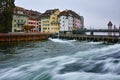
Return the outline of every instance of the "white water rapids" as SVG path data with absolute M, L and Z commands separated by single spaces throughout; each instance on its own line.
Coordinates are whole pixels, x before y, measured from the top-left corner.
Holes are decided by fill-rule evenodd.
M 1 55 L 4 55 L 4 58 L 1 58 L 0 61 L 0 80 L 120 80 L 120 44 L 115 44 L 111 45 L 107 44 L 103 44 L 102 42 L 81 42 L 74 40 L 68 40 L 52 39 L 51 37 L 48 41 L 44 42 L 39 42 L 31 43 L 23 45 L 15 45 L 17 46 L 7 48 L 9 51 L 2 49 L 0 49 L 1 51 Z M 10 52 L 15 54 L 9 54 Z M 11 56 L 13 57 L 8 57 L 8 55 Z

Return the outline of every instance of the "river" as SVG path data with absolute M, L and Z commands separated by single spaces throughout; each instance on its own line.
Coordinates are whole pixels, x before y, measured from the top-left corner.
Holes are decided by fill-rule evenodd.
M 53 39 L 49 38 L 49 40 L 41 42 L 33 42 L 23 43 L 19 43 L 12 45 L 0 45 L 0 80 L 120 80 L 120 44 L 104 44 L 101 42 L 88 42 L 84 41 L 82 42 L 74 40 L 69 40 Z

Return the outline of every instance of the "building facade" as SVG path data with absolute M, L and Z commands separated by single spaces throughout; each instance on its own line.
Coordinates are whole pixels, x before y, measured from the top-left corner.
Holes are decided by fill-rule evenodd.
M 83 29 L 84 29 L 84 17 L 82 16 L 80 16 L 80 28 Z
M 25 31 L 30 32 L 39 32 L 41 26 L 40 25 L 40 17 L 41 13 L 36 11 L 24 9 L 24 8 L 16 6 L 14 9 L 14 13 L 12 23 L 12 32 L 27 32 Z
M 78 14 L 71 10 L 66 10 L 62 12 L 61 12 L 59 16 L 60 30 L 61 31 L 70 31 L 74 30 L 83 29 L 84 25 L 84 20 L 83 16 L 78 15 Z
M 84 20 L 83 16 L 78 15 L 78 14 L 71 10 L 65 10 L 61 12 L 60 13 L 59 9 L 56 9 L 46 10 L 45 13 L 41 14 L 41 13 L 36 11 L 30 10 L 25 9 L 21 7 L 17 7 L 17 5 L 14 9 L 14 13 L 12 23 L 12 32 L 37 32 L 52 33 L 59 33 L 59 31 L 71 31 L 81 29 L 85 28 L 84 27 Z
M 59 9 L 54 9 L 50 10 L 46 10 L 46 12 L 41 15 L 41 32 L 50 33 L 58 33 L 60 28 L 58 20 L 58 16 L 60 13 Z
M 69 10 L 69 13 L 71 13 L 73 17 L 73 30 L 82 29 L 81 25 L 83 24 L 81 20 L 80 14 L 79 16 L 76 12 L 75 12 L 71 10 Z
M 79 18 L 74 16 L 73 19 L 73 30 L 81 29 L 80 26 L 80 19 Z
M 28 25 L 28 16 L 24 14 L 24 8 L 19 7 L 15 7 L 14 9 L 14 13 L 12 23 L 12 32 L 24 32 L 24 26 L 27 25 Z
M 72 31 L 73 27 L 73 19 L 72 14 L 70 14 L 67 10 L 62 12 L 61 12 L 59 16 L 60 30 L 61 31 Z
M 37 19 L 29 18 L 28 21 L 28 26 L 32 27 L 31 31 L 30 29 L 29 32 L 39 32 L 39 28 L 38 21 Z
M 12 32 L 24 32 L 24 26 L 27 25 L 28 20 L 28 16 L 24 15 L 16 14 L 13 15 L 12 28 Z
M 28 26 L 32 27 L 32 29 L 28 31 L 31 32 L 40 32 L 41 25 L 40 21 L 42 21 L 40 19 L 41 13 L 36 11 L 30 10 L 25 10 L 25 14 L 29 17 L 28 20 Z

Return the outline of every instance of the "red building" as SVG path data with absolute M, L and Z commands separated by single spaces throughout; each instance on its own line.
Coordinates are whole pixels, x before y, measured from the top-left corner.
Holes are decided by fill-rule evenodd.
M 30 10 L 25 10 L 25 14 L 28 16 L 29 16 L 28 22 L 28 26 L 31 26 L 32 28 L 32 29 L 28 31 L 30 32 L 40 32 L 40 26 L 41 28 L 40 23 L 40 19 L 41 13 L 36 11 Z
M 38 21 L 37 19 L 29 18 L 28 21 L 28 26 L 31 26 L 33 28 L 29 31 L 32 32 L 39 32 L 39 28 Z

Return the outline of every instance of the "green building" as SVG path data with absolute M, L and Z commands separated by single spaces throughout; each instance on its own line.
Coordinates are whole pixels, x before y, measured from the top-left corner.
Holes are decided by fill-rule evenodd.
M 24 10 L 25 12 L 24 8 L 20 7 L 15 7 L 14 10 L 13 18 L 12 23 L 12 32 L 24 32 L 24 26 L 27 25 L 28 25 L 28 16 L 24 14 Z

